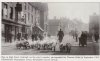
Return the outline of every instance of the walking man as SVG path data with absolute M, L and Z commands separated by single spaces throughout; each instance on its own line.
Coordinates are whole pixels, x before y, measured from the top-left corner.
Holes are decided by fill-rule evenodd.
M 60 41 L 61 43 L 64 36 L 64 32 L 60 29 L 60 30 L 57 35 L 59 39 L 59 43 Z
M 99 39 L 99 33 L 96 33 L 94 34 L 95 40 L 97 43 Z
M 17 36 L 18 41 L 20 41 L 21 37 L 21 33 L 18 33 Z
M 84 32 L 82 32 L 80 39 L 81 37 L 81 39 L 79 43 L 80 46 L 80 42 L 84 48 L 84 44 L 85 45 L 87 46 L 87 34 Z

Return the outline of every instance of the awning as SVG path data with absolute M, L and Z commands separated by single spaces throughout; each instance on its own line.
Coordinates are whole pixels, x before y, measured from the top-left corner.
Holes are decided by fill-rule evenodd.
M 31 27 L 28 25 L 19 23 L 14 21 L 3 19 L 2 18 L 2 23 L 5 24 L 16 26 L 18 26 L 23 27 L 21 26 Z
M 17 24 L 6 22 L 1 22 L 4 24 L 15 26 L 22 27 L 22 26 Z
M 38 28 L 42 31 L 44 31 L 39 25 Z
M 39 26 L 34 26 L 33 29 L 36 28 L 40 29 L 41 31 L 45 31 Z

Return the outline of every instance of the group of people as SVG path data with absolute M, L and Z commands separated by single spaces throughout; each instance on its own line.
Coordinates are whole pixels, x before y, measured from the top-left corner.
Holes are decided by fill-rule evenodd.
M 32 41 L 40 39 L 41 40 L 43 40 L 43 36 L 40 34 L 32 34 L 31 38 L 32 36 Z
M 32 41 L 40 39 L 41 41 L 43 38 L 44 37 L 40 34 L 32 34 L 31 39 L 32 37 Z M 17 37 L 17 38 L 20 42 L 21 38 L 27 39 L 25 40 L 28 40 L 28 34 L 27 33 L 23 34 L 23 37 L 20 32 L 19 34 L 18 32 Z
M 76 42 L 77 41 L 79 40 L 79 45 L 82 44 L 88 45 L 87 44 L 88 35 L 87 31 L 82 31 L 81 36 L 79 38 L 77 34 Z M 64 36 L 64 32 L 60 29 L 61 30 L 57 32 L 59 33 L 57 34 L 59 42 L 62 42 Z M 95 41 L 98 42 L 99 38 L 99 33 L 95 33 L 94 36 Z
M 19 41 L 23 38 L 27 40 L 28 40 L 28 34 L 27 33 L 23 34 L 23 37 L 20 32 L 19 34 L 18 32 L 17 37 L 17 38 Z
M 81 39 L 82 43 L 85 43 L 87 46 L 87 42 L 88 34 L 85 30 L 85 32 L 82 32 L 81 36 L 78 38 L 77 36 L 77 41 L 79 38 L 79 43 Z M 36 40 L 40 39 L 38 40 L 43 40 L 43 35 L 39 34 L 32 34 L 31 39 L 32 37 L 32 41 Z M 60 29 L 61 30 L 57 32 L 59 33 L 57 34 L 59 42 L 62 42 L 64 36 L 64 32 Z M 99 36 L 99 34 L 97 33 L 95 33 L 94 36 L 95 41 L 98 42 Z M 21 33 L 19 33 L 17 34 L 17 38 L 20 42 L 22 35 L 21 37 Z M 28 38 L 28 34 L 26 33 L 22 36 L 25 37 L 23 38 L 27 40 Z

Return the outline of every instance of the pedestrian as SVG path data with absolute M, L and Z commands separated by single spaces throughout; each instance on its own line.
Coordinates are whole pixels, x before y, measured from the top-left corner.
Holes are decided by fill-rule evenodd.
M 21 33 L 18 33 L 17 36 L 18 41 L 20 41 L 21 37 Z
M 57 35 L 60 43 L 61 41 L 62 43 L 62 40 L 64 36 L 64 32 L 60 29 L 60 30 Z
M 75 33 L 76 42 L 78 42 L 78 35 L 79 34 Z
M 28 38 L 28 34 L 26 32 L 25 37 L 26 41 Z
M 40 40 L 42 40 L 42 35 L 40 33 L 39 36 Z
M 87 34 L 84 32 L 83 31 L 81 35 L 80 39 L 81 37 L 81 42 L 80 42 L 82 45 L 83 47 L 85 43 L 86 46 L 87 44 Z
M 95 40 L 97 43 L 99 39 L 99 33 L 95 32 L 97 33 L 94 34 Z
M 9 35 L 8 39 L 11 44 L 12 40 L 12 33 L 10 31 L 9 33 L 8 37 Z
M 32 36 L 32 41 L 34 41 L 35 37 L 33 33 Z
M 34 34 L 34 37 L 37 42 L 38 38 L 37 34 Z

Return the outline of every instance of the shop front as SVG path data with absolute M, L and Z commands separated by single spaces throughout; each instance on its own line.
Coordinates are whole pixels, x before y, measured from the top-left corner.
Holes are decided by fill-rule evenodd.
M 3 26 L 2 30 L 2 34 L 3 42 L 10 42 L 10 43 L 14 41 L 15 39 L 15 27 L 16 27 L 13 23 L 3 22 L 2 25 Z
M 24 36 L 27 32 L 27 30 L 29 26 L 25 25 L 26 24 L 21 24 L 7 20 L 4 20 L 3 18 L 2 23 L 2 38 L 3 42 L 9 42 L 10 43 L 16 40 L 17 38 L 17 34 L 20 33 L 22 38 L 23 36 L 24 38 Z

